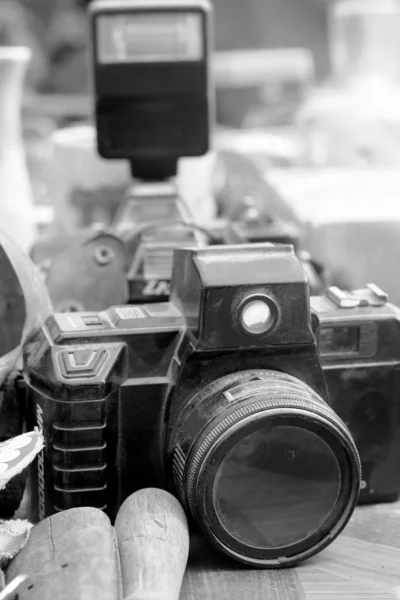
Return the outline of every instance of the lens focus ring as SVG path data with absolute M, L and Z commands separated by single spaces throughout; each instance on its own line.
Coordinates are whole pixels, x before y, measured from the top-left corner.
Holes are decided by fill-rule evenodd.
M 173 465 L 173 475 L 177 491 L 186 507 L 208 537 L 226 553 L 245 563 L 263 567 L 293 564 L 317 552 L 333 540 L 344 527 L 351 515 L 357 500 L 361 475 L 360 459 L 350 433 L 345 425 L 328 404 L 313 390 L 301 381 L 289 375 L 275 371 L 259 370 L 238 373 L 226 376 L 207 386 L 187 404 L 187 421 L 196 422 L 199 427 L 197 435 L 192 435 L 190 443 L 183 438 L 174 446 Z M 205 513 L 205 496 L 212 497 L 210 486 L 215 488 L 211 472 L 217 473 L 217 464 L 223 464 L 224 458 L 240 440 L 246 439 L 252 426 L 257 423 L 268 424 L 274 423 L 277 417 L 289 420 L 299 429 L 314 428 L 317 437 L 323 438 L 325 430 L 347 459 L 341 462 L 341 467 L 348 471 L 338 476 L 347 482 L 341 491 L 342 497 L 342 509 L 335 509 L 337 514 L 329 531 L 324 533 L 323 538 L 315 540 L 311 546 L 292 556 L 274 557 L 272 552 L 253 551 L 249 548 L 234 548 L 235 544 L 222 542 L 209 526 L 210 519 Z M 181 431 L 186 430 L 184 418 Z M 208 415 L 201 427 L 201 419 Z
M 273 393 L 274 397 L 264 400 L 254 401 L 247 405 L 239 408 L 217 424 L 207 435 L 202 442 L 196 449 L 192 456 L 186 472 L 185 483 L 186 495 L 186 502 L 192 512 L 196 502 L 196 490 L 197 478 L 205 458 L 216 441 L 220 439 L 223 434 L 236 424 L 241 422 L 244 418 L 258 413 L 262 411 L 283 410 L 294 409 L 294 411 L 302 410 L 309 412 L 310 415 L 314 415 L 322 417 L 331 423 L 348 438 L 350 444 L 353 448 L 355 458 L 361 472 L 361 464 L 357 449 L 352 441 L 351 435 L 347 428 L 333 410 L 320 399 L 320 403 L 310 396 L 310 400 L 304 399 L 300 400 L 289 395 L 287 390 L 280 396 L 275 390 Z M 183 482 L 176 482 L 177 486 L 182 490 L 184 489 Z M 268 393 L 267 390 L 263 394 Z

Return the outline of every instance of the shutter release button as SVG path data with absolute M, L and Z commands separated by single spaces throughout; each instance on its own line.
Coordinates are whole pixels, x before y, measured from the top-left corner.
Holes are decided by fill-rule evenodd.
M 82 317 L 82 319 L 85 325 L 90 326 L 102 326 L 103 324 L 102 320 L 97 316 L 85 316 L 87 317 Z

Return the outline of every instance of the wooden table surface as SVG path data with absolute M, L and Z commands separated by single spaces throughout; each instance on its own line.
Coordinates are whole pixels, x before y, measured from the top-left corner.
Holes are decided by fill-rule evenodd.
M 278 570 L 261 570 L 247 569 L 226 559 L 209 547 L 200 538 L 192 540 L 189 564 L 182 587 L 180 600 L 351 600 L 400 600 L 400 502 L 397 503 L 358 507 L 344 532 L 323 552 L 295 568 Z

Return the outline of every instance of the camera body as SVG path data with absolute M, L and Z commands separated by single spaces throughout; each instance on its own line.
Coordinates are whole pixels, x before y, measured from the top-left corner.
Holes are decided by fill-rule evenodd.
M 105 510 L 113 517 L 126 496 L 143 487 L 160 486 L 179 494 L 185 506 L 189 501 L 182 483 L 183 476 L 208 422 L 217 421 L 257 378 L 260 369 L 292 376 L 332 406 L 354 435 L 359 446 L 364 473 L 360 501 L 365 502 L 396 501 L 400 490 L 400 423 L 398 399 L 400 352 L 400 311 L 389 303 L 377 287 L 347 295 L 331 287 L 324 296 L 309 299 L 308 282 L 291 246 L 256 244 L 241 247 L 227 246 L 175 250 L 170 302 L 114 307 L 100 313 L 54 314 L 26 348 L 24 372 L 30 425 L 42 428 L 47 442 L 32 476 L 38 518 L 76 506 L 91 505 Z M 257 328 L 263 319 L 252 319 L 252 310 L 260 303 L 267 307 L 268 327 L 264 334 Z
M 125 245 L 128 262 L 128 266 L 126 274 L 129 292 L 128 301 L 132 304 L 164 301 L 169 299 L 173 249 L 178 247 L 207 245 L 210 240 L 210 234 L 195 225 L 189 208 L 179 192 L 177 184 L 173 179 L 169 181 L 138 183 L 131 187 L 114 220 L 113 229 Z
M 204 226 L 200 226 L 195 223 L 184 199 L 180 196 L 175 181 L 134 184 L 119 208 L 112 229 L 91 228 L 67 234 L 42 238 L 32 251 L 32 259 L 40 266 L 56 312 L 95 310 L 99 311 L 118 304 L 133 304 L 165 301 L 169 299 L 173 252 L 178 247 L 270 242 L 292 244 L 306 274 L 312 294 L 320 294 L 326 286 L 325 270 L 305 252 L 299 249 L 300 229 L 293 224 L 268 217 L 251 208 L 243 213 L 240 221 L 231 222 L 225 219 L 216 219 Z
M 177 247 L 235 244 L 262 243 L 266 242 L 292 244 L 295 248 L 309 282 L 311 293 L 318 294 L 325 288 L 325 270 L 305 252 L 298 249 L 301 233 L 296 225 L 262 215 L 252 206 L 241 215 L 241 220 L 233 222 L 223 218 L 213 220 L 202 226 L 197 226 L 184 200 L 179 194 L 175 186 L 171 182 L 133 187 L 130 196 L 122 206 L 114 224 L 115 230 L 124 242 L 131 261 L 127 274 L 129 289 L 129 304 L 166 301 L 169 299 L 173 252 Z
M 320 361 L 329 393 L 329 404 L 348 426 L 356 444 L 362 463 L 362 475 L 360 503 L 396 502 L 400 494 L 400 416 L 398 399 L 400 376 L 400 309 L 389 303 L 387 295 L 374 285 L 370 285 L 365 289 L 350 293 L 344 293 L 337 288 L 329 288 L 323 296 L 311 298 L 315 333 Z

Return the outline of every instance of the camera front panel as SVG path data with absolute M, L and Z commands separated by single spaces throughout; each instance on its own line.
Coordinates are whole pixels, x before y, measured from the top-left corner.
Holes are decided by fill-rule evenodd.
M 32 512 L 31 518 L 34 522 L 45 518 L 57 512 L 78 506 L 91 506 L 104 510 L 115 504 L 118 488 L 115 468 L 116 460 L 116 444 L 118 436 L 118 394 L 117 389 L 104 398 L 86 398 L 78 396 L 56 400 L 46 396 L 31 388 L 27 390 L 28 407 L 27 422 L 30 427 L 36 427 L 42 432 L 45 439 L 45 446 L 31 466 L 30 471 Z
M 148 381 L 143 380 L 131 381 L 120 388 L 118 403 L 118 433 L 116 459 L 114 466 L 118 477 L 118 493 L 114 498 L 114 504 L 109 506 L 107 512 L 112 519 L 115 517 L 122 502 L 131 494 L 141 489 L 152 487 L 165 488 L 167 484 L 164 465 L 165 425 L 168 396 L 171 388 L 171 379 L 166 377 L 159 377 Z
M 164 438 L 167 400 L 171 385 L 170 376 L 147 378 L 127 379 L 123 385 L 114 385 L 111 394 L 96 398 L 87 381 L 81 381 L 81 393 L 70 388 L 65 396 L 57 400 L 45 396 L 30 388 L 28 392 L 29 423 L 32 428 L 36 426 L 42 431 L 46 441 L 45 447 L 32 467 L 33 519 L 39 520 L 62 510 L 82 506 L 92 506 L 104 510 L 113 520 L 121 504 L 130 494 L 142 488 L 156 486 L 163 487 Z M 72 386 L 79 381 L 77 372 Z
M 286 299 L 288 288 L 287 284 L 244 285 L 237 288 L 229 286 L 216 288 L 208 291 L 205 299 L 200 326 L 201 332 L 199 343 L 199 348 L 213 350 L 223 350 L 231 348 L 266 347 L 275 347 L 277 351 L 282 346 L 313 345 L 314 341 L 311 333 L 310 318 L 307 308 L 305 288 L 302 283 L 293 283 L 290 287 L 290 304 Z
M 354 438 L 360 456 L 362 467 L 362 479 L 359 503 L 389 502 L 397 500 L 400 494 L 400 399 L 399 395 L 400 385 L 400 365 L 384 364 L 365 364 L 363 365 L 343 365 L 323 369 L 328 387 L 331 406 L 347 425 Z
M 252 244 L 247 245 L 211 246 L 205 248 L 175 249 L 171 286 L 171 300 L 186 318 L 186 323 L 196 339 L 196 350 L 222 352 L 229 349 L 266 348 L 296 347 L 315 344 L 311 323 L 308 281 L 291 245 Z
M 400 420 L 399 416 L 400 322 L 400 310 L 388 302 L 388 296 L 374 284 L 368 284 L 366 288 L 349 292 L 334 287 L 328 288 L 323 296 L 311 298 L 311 305 L 314 311 L 313 320 L 319 355 L 326 379 L 330 401 L 333 408 L 348 426 L 353 435 L 360 454 L 363 472 L 363 478 L 360 503 L 394 501 L 400 496 Z
M 58 511 L 80 506 L 93 506 L 104 510 L 113 518 L 125 497 L 141 487 L 160 483 L 164 414 L 170 383 L 174 377 L 174 359 L 184 338 L 185 328 L 182 318 L 172 305 L 167 303 L 135 307 L 114 307 L 103 313 L 76 313 L 56 315 L 50 318 L 43 329 L 26 347 L 24 372 L 28 386 L 29 424 L 43 431 L 46 444 L 32 470 L 33 494 L 35 501 L 34 519 L 42 519 Z

